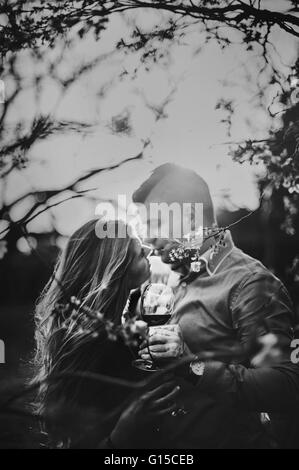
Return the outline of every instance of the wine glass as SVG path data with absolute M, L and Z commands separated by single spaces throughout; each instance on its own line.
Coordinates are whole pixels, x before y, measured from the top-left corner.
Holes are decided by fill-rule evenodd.
M 145 289 L 141 297 L 141 316 L 144 322 L 148 324 L 149 327 L 158 327 L 167 324 L 173 314 L 175 297 L 172 289 L 167 285 L 160 283 L 151 283 Z M 138 369 L 149 372 L 154 372 L 160 369 L 155 362 L 151 354 L 149 344 L 148 345 L 148 350 L 151 360 L 138 359 L 132 364 Z
M 155 328 L 167 324 L 171 318 L 174 312 L 174 308 L 175 298 L 173 290 L 167 285 L 159 283 L 151 283 L 146 288 L 141 298 L 141 314 L 143 321 L 147 323 L 150 328 Z M 151 353 L 149 343 L 147 344 L 148 350 L 151 360 L 138 359 L 133 362 L 134 367 L 145 372 L 157 372 L 163 368 L 156 363 Z M 188 413 L 185 410 L 184 406 L 176 408 L 178 409 L 172 413 L 172 417 L 183 416 Z

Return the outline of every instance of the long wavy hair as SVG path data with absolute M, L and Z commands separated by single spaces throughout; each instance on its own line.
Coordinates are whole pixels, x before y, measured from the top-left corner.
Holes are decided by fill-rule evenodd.
M 45 413 L 50 406 L 56 403 L 79 403 L 85 392 L 84 380 L 70 378 L 72 374 L 82 371 L 87 372 L 97 372 L 100 353 L 100 341 L 107 342 L 107 335 L 105 329 L 100 333 L 100 338 L 94 339 L 92 335 L 83 335 L 79 319 L 65 318 L 65 314 L 53 314 L 56 305 L 66 303 L 72 296 L 80 300 L 82 306 L 92 309 L 103 314 L 105 319 L 116 325 L 120 324 L 123 311 L 130 292 L 130 266 L 135 255 L 132 244 L 133 240 L 123 222 L 106 222 L 107 226 L 114 224 L 116 231 L 120 229 L 127 236 L 120 238 L 98 238 L 97 233 L 98 224 L 105 224 L 96 220 L 91 220 L 72 235 L 57 264 L 52 278 L 42 293 L 36 307 L 36 337 L 37 347 L 35 359 L 35 373 L 34 382 L 40 383 L 38 398 L 37 402 L 39 411 Z M 54 377 L 65 373 L 66 377 L 55 381 Z M 85 328 L 94 326 L 84 323 Z M 51 376 L 53 380 L 48 381 Z

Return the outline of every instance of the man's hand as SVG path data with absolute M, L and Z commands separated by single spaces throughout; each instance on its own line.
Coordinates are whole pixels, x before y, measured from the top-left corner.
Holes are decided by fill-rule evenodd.
M 151 356 L 157 360 L 167 360 L 182 359 L 186 357 L 193 356 L 184 341 L 181 329 L 179 325 L 167 325 L 163 326 L 150 328 L 149 340 L 142 343 L 139 354 L 142 359 L 147 360 L 151 360 Z M 150 356 L 148 348 L 150 348 Z

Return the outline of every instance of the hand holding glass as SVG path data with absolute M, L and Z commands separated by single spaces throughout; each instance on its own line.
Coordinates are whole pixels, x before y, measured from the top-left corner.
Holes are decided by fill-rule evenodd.
M 157 284 L 149 284 L 142 295 L 141 304 L 141 314 L 143 321 L 147 323 L 149 327 L 155 327 L 165 325 L 170 320 L 174 310 L 174 294 L 171 288 L 163 284 Z M 150 348 L 148 347 L 149 354 L 152 360 L 148 361 L 141 359 L 134 361 L 134 366 L 139 369 L 153 372 L 159 369 L 155 363 L 150 351 Z

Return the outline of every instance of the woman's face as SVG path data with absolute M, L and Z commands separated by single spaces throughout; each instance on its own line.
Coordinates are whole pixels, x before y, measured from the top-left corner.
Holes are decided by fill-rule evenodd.
M 130 289 L 135 289 L 139 287 L 150 278 L 151 273 L 150 268 L 150 264 L 148 258 L 149 252 L 150 254 L 150 249 L 143 247 L 139 239 L 133 238 L 131 246 L 133 258 L 129 273 L 130 285 Z

